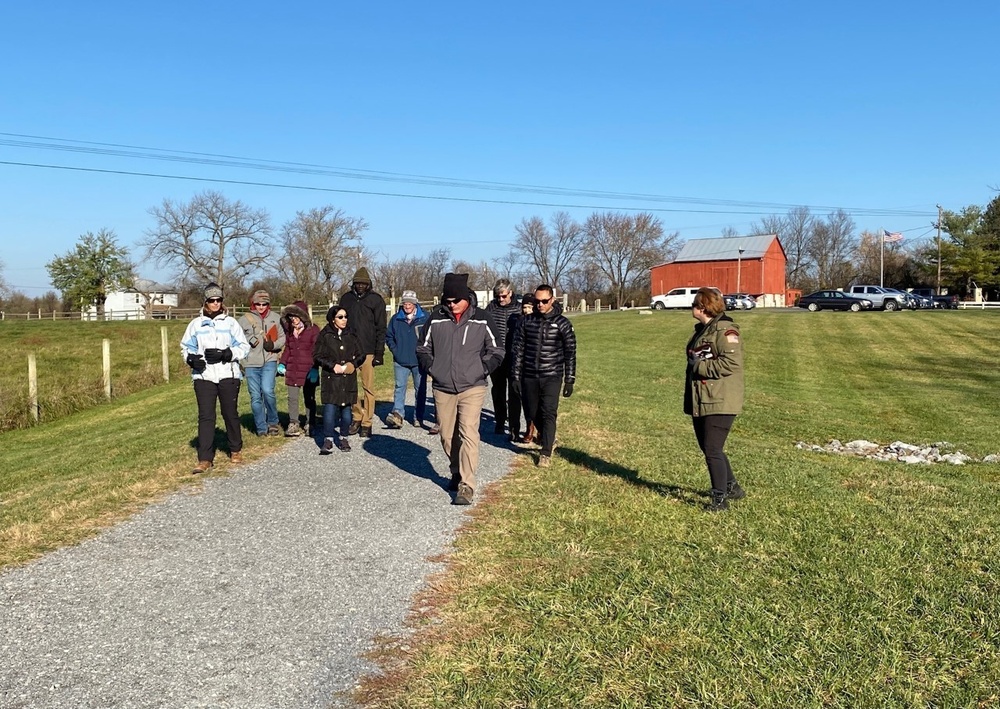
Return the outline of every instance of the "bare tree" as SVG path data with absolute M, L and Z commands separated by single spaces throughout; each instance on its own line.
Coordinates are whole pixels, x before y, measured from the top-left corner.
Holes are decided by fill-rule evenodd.
M 802 206 L 790 209 L 785 216 L 771 215 L 765 217 L 758 223 L 751 224 L 751 232 L 761 234 L 777 234 L 786 255 L 786 280 L 788 287 L 801 289 L 814 284 L 814 264 L 809 255 L 809 241 L 812 236 L 816 219 L 812 216 L 808 207 Z
M 808 257 L 815 263 L 817 284 L 819 288 L 846 287 L 855 276 L 855 267 L 852 260 L 857 244 L 853 234 L 855 227 L 853 220 L 844 210 L 837 210 L 821 221 L 814 221 L 807 247 Z
M 649 271 L 654 265 L 666 261 L 674 250 L 679 239 L 678 232 L 665 236 L 659 219 L 648 213 L 627 214 L 610 212 L 592 214 L 585 224 L 586 240 L 585 254 L 600 270 L 607 279 L 618 308 L 625 304 L 627 292 L 638 286 L 643 278 L 649 278 Z
M 421 270 L 421 282 L 423 289 L 436 295 L 440 295 L 445 274 L 448 272 L 451 260 L 450 249 L 437 249 L 430 252 L 427 256 L 420 260 Z
M 232 202 L 219 192 L 207 191 L 193 197 L 189 203 L 183 204 L 164 199 L 163 205 L 149 209 L 157 224 L 140 243 L 157 266 L 174 268 L 178 279 L 185 282 L 196 280 L 201 282 L 214 281 L 222 285 L 237 283 L 252 275 L 265 271 L 273 254 L 274 246 L 269 215 L 265 210 L 252 208 L 239 201 Z
M 349 216 L 339 209 L 329 205 L 297 212 L 295 218 L 283 225 L 281 236 L 283 251 L 279 264 L 283 276 L 291 281 L 296 297 L 312 299 L 322 298 L 331 303 L 336 301 L 341 288 L 347 283 L 362 261 L 371 260 L 372 254 L 364 249 L 362 241 L 369 224 L 362 218 Z
M 879 283 L 884 272 L 885 283 L 891 286 L 902 285 L 908 278 L 908 272 L 910 256 L 901 244 L 886 244 L 884 250 L 881 235 L 873 232 L 863 231 L 860 236 L 855 265 L 855 278 L 861 283 Z
M 720 235 L 722 238 L 737 237 L 742 235 L 740 231 L 735 228 L 731 226 L 726 226 L 728 227 L 723 228 Z
M 556 212 L 551 219 L 549 227 L 538 216 L 523 220 L 515 228 L 518 236 L 515 240 L 512 253 L 519 254 L 525 263 L 533 267 L 542 282 L 559 287 L 564 274 L 572 267 L 582 251 L 585 240 L 584 228 L 565 212 Z
M 608 280 L 595 262 L 590 260 L 584 259 L 574 268 L 568 272 L 565 281 L 565 291 L 573 297 L 578 297 L 591 301 L 608 293 Z

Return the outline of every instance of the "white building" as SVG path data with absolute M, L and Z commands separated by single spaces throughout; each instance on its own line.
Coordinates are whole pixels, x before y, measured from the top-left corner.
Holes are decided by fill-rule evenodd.
M 121 291 L 108 292 L 105 304 L 105 318 L 109 320 L 141 320 L 150 317 L 154 319 L 165 318 L 168 311 L 178 306 L 178 294 L 168 287 L 147 279 L 136 279 L 134 287 Z M 98 320 L 97 307 L 92 305 L 83 311 L 82 320 Z

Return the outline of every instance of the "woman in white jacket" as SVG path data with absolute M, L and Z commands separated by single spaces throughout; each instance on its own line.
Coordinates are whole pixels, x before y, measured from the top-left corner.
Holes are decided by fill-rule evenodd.
M 192 377 L 198 408 L 198 462 L 192 471 L 195 475 L 212 469 L 215 453 L 214 445 L 217 399 L 225 422 L 232 464 L 242 463 L 242 435 L 238 407 L 238 398 L 241 382 L 241 372 L 238 362 L 248 355 L 250 347 L 237 320 L 229 316 L 223 304 L 223 289 L 218 285 L 210 282 L 204 291 L 204 305 L 202 313 L 190 322 L 181 341 L 182 355 L 192 370 Z

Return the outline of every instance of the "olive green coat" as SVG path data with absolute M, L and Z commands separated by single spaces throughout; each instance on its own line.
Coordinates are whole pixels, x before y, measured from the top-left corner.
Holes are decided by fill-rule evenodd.
M 719 414 L 741 414 L 744 396 L 743 357 L 743 340 L 738 325 L 724 313 L 703 325 L 698 323 L 686 349 L 687 356 L 686 383 L 684 402 L 684 413 L 695 417 Z

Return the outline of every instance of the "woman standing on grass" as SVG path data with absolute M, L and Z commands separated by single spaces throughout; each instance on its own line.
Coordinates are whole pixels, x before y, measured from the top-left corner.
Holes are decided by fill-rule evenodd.
M 319 334 L 313 353 L 314 360 L 321 368 L 321 400 L 323 404 L 323 443 L 319 454 L 325 455 L 333 452 L 336 423 L 340 422 L 340 438 L 338 446 L 344 452 L 352 450 L 347 439 L 352 417 L 352 405 L 356 403 L 358 398 L 357 370 L 365 359 L 366 355 L 360 340 L 349 328 L 347 310 L 341 306 L 333 306 L 327 312 L 327 324 Z
M 723 299 L 717 289 L 699 288 L 692 304 L 692 315 L 697 321 L 694 334 L 687 344 L 687 361 L 684 412 L 692 417 L 695 434 L 706 461 L 712 485 L 710 511 L 728 510 L 728 500 L 738 500 L 746 495 L 734 477 L 730 462 L 723 449 L 735 418 L 742 410 L 744 391 L 742 342 L 738 325 L 724 313 L 725 307 Z
M 248 355 L 250 347 L 238 322 L 229 315 L 223 304 L 223 289 L 215 283 L 211 283 L 204 289 L 204 304 L 202 313 L 190 322 L 181 341 L 182 354 L 192 371 L 192 377 L 198 408 L 198 462 L 192 472 L 196 474 L 208 471 L 213 465 L 215 453 L 214 444 L 216 417 L 216 400 L 219 403 L 226 428 L 232 464 L 242 463 L 242 437 L 238 406 L 238 399 L 241 383 L 241 372 L 238 362 Z

